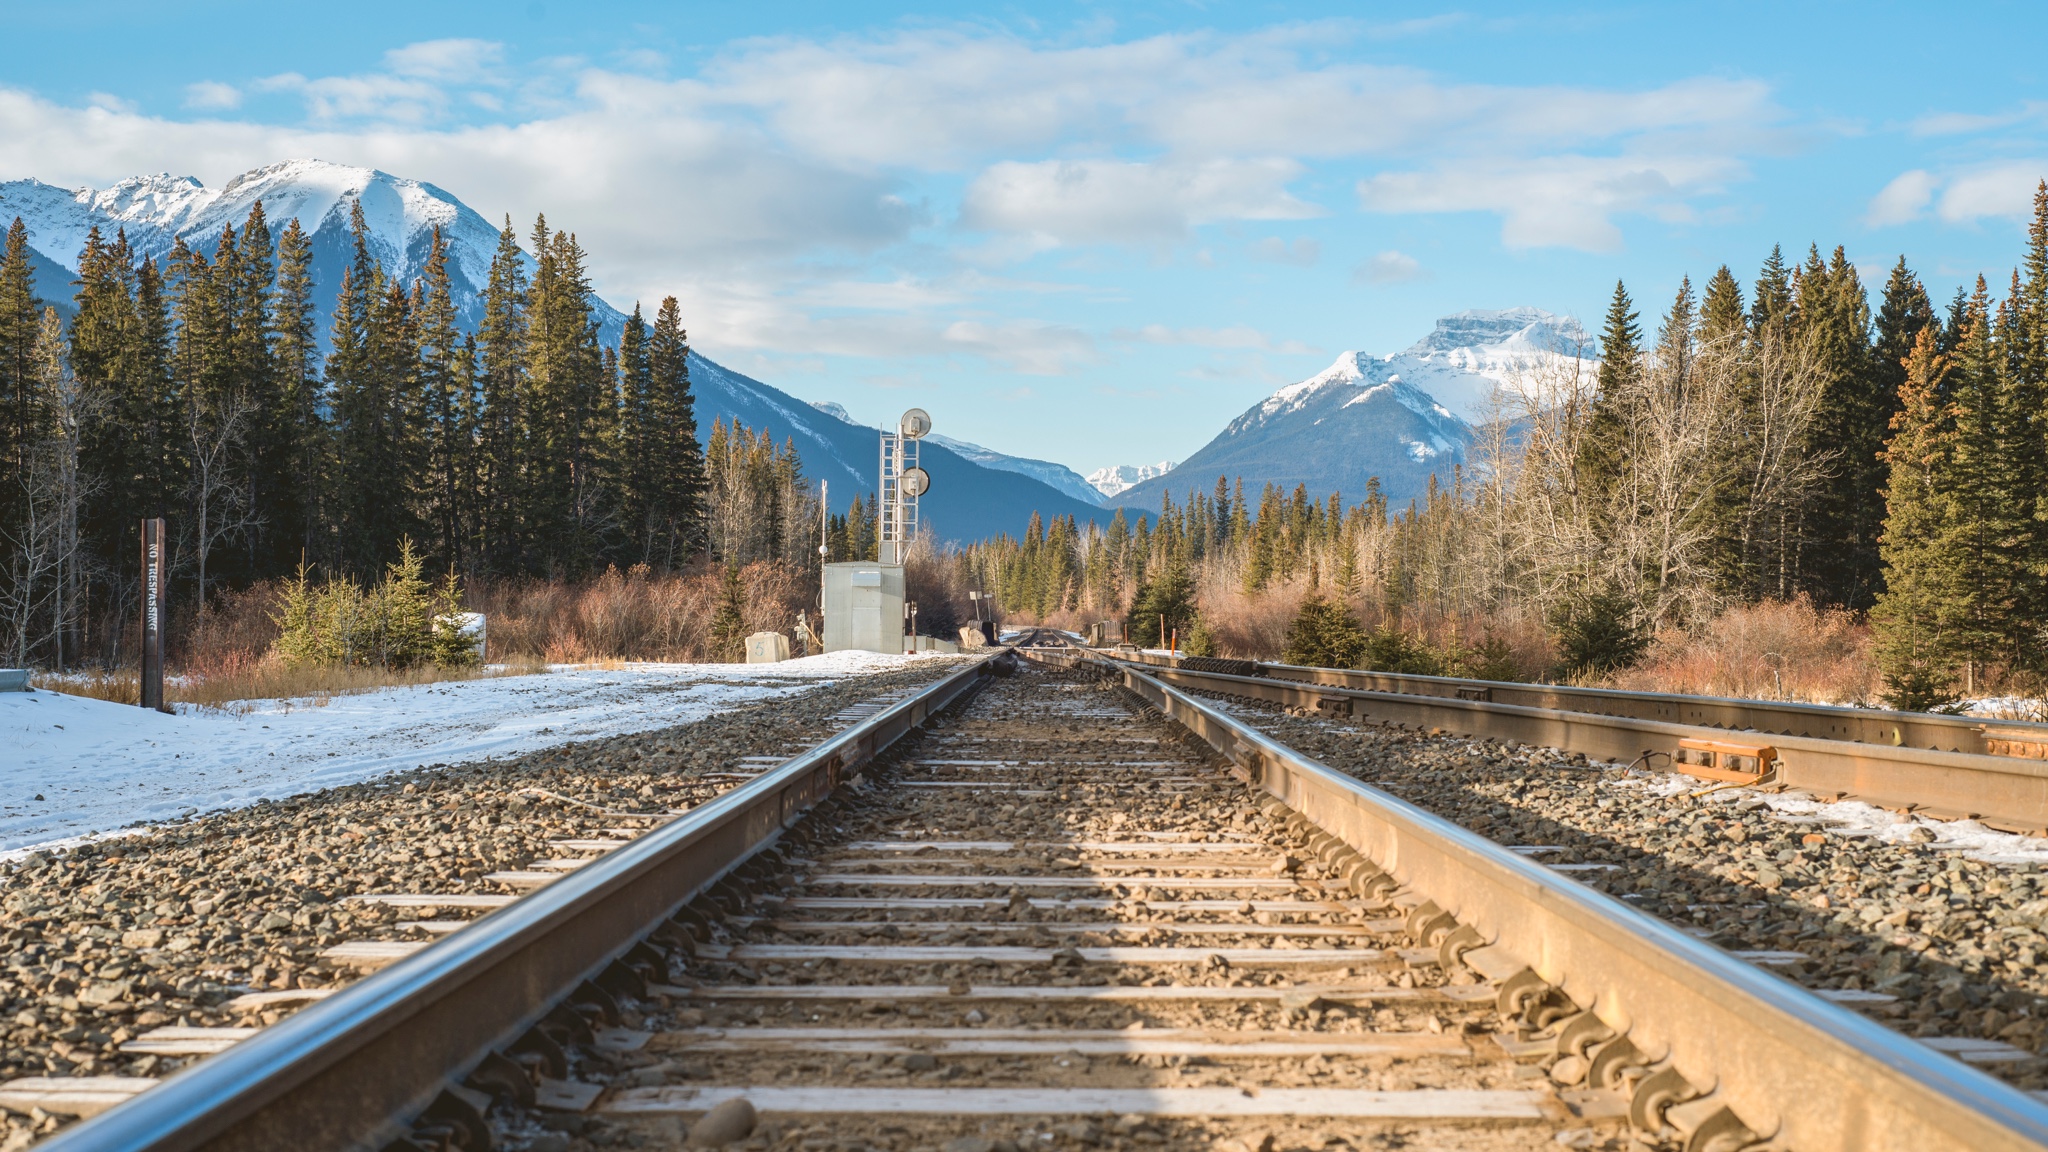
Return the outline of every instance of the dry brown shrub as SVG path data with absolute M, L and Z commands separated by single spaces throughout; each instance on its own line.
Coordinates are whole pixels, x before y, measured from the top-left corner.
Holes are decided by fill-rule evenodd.
M 709 627 L 721 592 L 722 571 L 712 565 L 702 565 L 678 574 L 653 574 L 641 565 L 621 574 L 616 568 L 582 584 L 534 580 L 480 582 L 465 594 L 469 608 L 485 614 L 489 660 L 501 662 L 513 659 L 559 663 L 588 663 L 614 660 L 697 661 L 707 660 Z M 741 570 L 747 601 L 745 619 L 749 631 L 788 631 L 799 610 L 812 604 L 816 588 L 803 571 L 767 563 L 755 563 Z
M 1660 634 L 1642 663 L 1609 676 L 1605 686 L 1634 690 L 1839 704 L 1869 704 L 1877 698 L 1879 682 L 1869 626 L 1859 615 L 1841 610 L 1816 608 L 1804 595 L 1792 599 L 1732 607 L 1695 632 L 1673 630 Z
M 1246 593 L 1234 582 L 1204 580 L 1197 597 L 1201 618 L 1214 639 L 1217 655 L 1231 658 L 1275 660 L 1285 646 L 1286 633 L 1307 593 L 1305 581 L 1274 585 L 1255 593 Z

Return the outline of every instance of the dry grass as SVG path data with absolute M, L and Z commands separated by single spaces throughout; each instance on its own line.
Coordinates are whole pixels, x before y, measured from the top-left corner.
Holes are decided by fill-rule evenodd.
M 486 614 L 488 659 L 502 662 L 520 659 L 558 663 L 590 663 L 609 660 L 700 661 L 710 659 L 709 631 L 721 592 L 722 572 L 711 566 L 676 575 L 655 575 L 638 566 L 624 574 L 614 569 L 589 582 L 574 585 L 561 581 L 506 581 L 471 586 L 465 598 L 468 609 Z M 744 614 L 748 631 L 788 631 L 799 609 L 813 602 L 814 585 L 800 573 L 760 562 L 741 571 L 748 605 Z
M 1246 594 L 1236 582 L 1204 581 L 1197 597 L 1200 615 L 1214 639 L 1217 655 L 1231 658 L 1275 660 L 1286 645 L 1286 634 L 1306 594 L 1305 582 L 1273 586 L 1253 594 Z
M 709 566 L 674 575 L 655 575 L 640 567 L 624 573 L 613 570 L 587 582 L 513 581 L 480 584 L 468 590 L 466 606 L 487 616 L 488 669 L 390 669 L 342 666 L 289 669 L 273 656 L 282 587 L 271 582 L 218 596 L 173 643 L 165 693 L 170 703 L 245 712 L 247 700 L 312 698 L 317 704 L 338 695 L 480 677 L 540 673 L 553 663 L 614 669 L 634 660 L 689 662 L 710 659 L 708 635 L 721 591 L 722 572 Z M 799 609 L 811 603 L 815 584 L 796 571 L 758 563 L 741 572 L 747 595 L 745 619 L 749 631 L 789 629 Z M 139 700 L 139 676 L 132 668 L 37 676 L 36 687 L 133 706 Z
M 1622 689 L 1836 704 L 1873 704 L 1878 698 L 1880 679 L 1872 654 L 1872 633 L 1863 618 L 1845 611 L 1815 608 L 1804 596 L 1788 601 L 1771 601 L 1731 608 L 1696 632 L 1673 631 L 1659 635 L 1643 662 L 1607 678 L 1602 684 Z
M 249 701 L 275 699 L 311 699 L 317 707 L 332 698 L 390 688 L 545 671 L 545 665 L 534 660 L 493 668 L 445 669 L 430 666 L 406 670 L 353 666 L 287 668 L 279 660 L 264 660 L 231 672 L 166 676 L 165 695 L 168 703 L 233 712 L 247 712 Z M 139 673 L 131 669 L 110 672 L 90 672 L 36 676 L 32 682 L 39 688 L 127 705 L 139 704 Z

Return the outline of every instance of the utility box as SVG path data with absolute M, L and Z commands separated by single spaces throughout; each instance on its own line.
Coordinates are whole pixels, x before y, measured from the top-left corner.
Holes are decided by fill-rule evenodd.
M 823 645 L 826 652 L 861 650 L 892 654 L 905 653 L 905 579 L 903 566 L 861 562 L 840 562 L 824 564 L 823 588 L 824 622 Z
M 746 662 L 750 664 L 780 662 L 790 659 L 790 637 L 782 633 L 765 631 L 752 634 L 746 639 Z

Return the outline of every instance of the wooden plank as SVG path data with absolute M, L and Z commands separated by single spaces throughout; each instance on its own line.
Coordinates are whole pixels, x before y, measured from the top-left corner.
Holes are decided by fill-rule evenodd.
M 231 1012 L 253 1012 L 280 1005 L 312 1002 L 331 996 L 338 989 L 326 988 L 253 992 L 242 995 L 225 1002 L 222 1007 Z
M 819 960 L 908 964 L 988 961 L 996 963 L 1051 963 L 1061 949 L 1001 946 L 879 946 L 750 944 L 729 946 L 700 945 L 697 954 L 702 959 L 754 962 Z M 1216 956 L 1234 965 L 1341 965 L 1375 961 L 1383 955 L 1379 949 L 1290 949 L 1111 946 L 1074 948 L 1083 961 L 1094 963 L 1133 964 L 1209 963 Z
M 1223 853 L 1250 854 L 1250 850 L 1263 849 L 1272 857 L 1278 857 L 1278 850 L 1246 841 L 1203 842 L 1199 841 L 1165 842 L 1152 840 L 1134 841 L 1037 841 L 903 840 L 899 841 L 866 840 L 851 842 L 840 847 L 839 851 L 921 852 L 926 850 L 945 851 L 983 851 L 1000 852 L 1031 851 L 1126 853 Z
M 381 904 L 394 907 L 431 908 L 443 907 L 458 908 L 498 908 L 512 903 L 518 897 L 504 894 L 376 894 L 345 897 L 347 901 Z
M 1272 875 L 1279 857 L 1192 858 L 1183 856 L 1140 859 L 1107 857 L 1086 859 L 1066 858 L 1066 866 L 1088 869 L 1101 873 L 1140 874 L 1149 871 L 1207 871 Z M 991 864 L 990 860 L 964 856 L 932 855 L 901 859 L 846 857 L 831 857 L 805 862 L 850 870 L 866 868 L 899 867 L 906 865 L 947 866 L 968 871 L 972 875 L 991 875 L 971 870 Z
M 89 1077 L 23 1077 L 0 1085 L 0 1108 L 25 1115 L 37 1107 L 48 1113 L 87 1118 L 108 1110 L 155 1086 L 159 1081 L 144 1077 L 93 1076 Z
M 775 907 L 798 910 L 922 910 L 964 908 L 1000 908 L 1009 906 L 1006 898 L 952 897 L 908 897 L 892 898 L 840 897 L 791 897 L 776 903 Z M 1146 902 L 1146 907 L 1155 911 L 1245 913 L 1247 904 L 1253 912 L 1290 913 L 1349 913 L 1359 911 L 1357 906 L 1331 901 L 1263 900 L 1198 900 Z M 1124 901 L 1098 898 L 1077 898 L 1071 899 L 1031 898 L 1028 906 L 1038 910 L 1082 911 L 1105 910 L 1119 906 Z
M 210 1027 L 166 1026 L 153 1029 L 121 1044 L 120 1050 L 125 1053 L 143 1055 L 209 1055 L 223 1051 L 260 1031 L 254 1027 Z
M 753 926 L 776 932 L 849 932 L 869 934 L 891 927 L 903 933 L 930 934 L 959 930 L 993 933 L 1043 931 L 1054 933 L 1140 933 L 1158 931 L 1173 935 L 1232 935 L 1319 938 L 1367 938 L 1403 930 L 1406 921 L 1382 921 L 1366 925 L 1268 925 L 1182 921 L 1140 922 L 1058 922 L 892 921 L 773 921 L 757 921 Z
M 542 886 L 561 878 L 562 873 L 558 872 L 525 870 L 510 870 L 487 873 L 483 876 L 483 880 L 521 888 L 534 888 Z
M 598 857 L 570 857 L 568 858 L 547 858 L 537 859 L 530 862 L 529 869 L 562 872 L 576 870 L 592 862 Z
M 609 1113 L 697 1113 L 730 1099 L 744 1098 L 765 1113 L 1084 1116 L 1117 1115 L 1207 1117 L 1269 1116 L 1433 1120 L 1541 1121 L 1547 1092 L 1458 1090 L 1375 1091 L 1354 1089 L 1137 1088 L 885 1088 L 742 1086 L 714 1087 L 666 1086 L 629 1089 L 614 1094 L 600 1110 Z
M 1406 988 L 1335 984 L 1301 984 L 1284 987 L 1266 986 L 1230 987 L 1191 985 L 1101 985 L 1097 986 L 973 985 L 960 994 L 943 985 L 746 985 L 650 986 L 651 993 L 679 998 L 703 1000 L 1010 1001 L 1052 1002 L 1065 1001 L 1144 1003 L 1197 1001 L 1226 1002 L 1328 1001 L 1336 1004 L 1402 1001 L 1438 1002 L 1454 998 L 1449 993 L 1475 990 L 1493 997 L 1495 990 L 1480 986 L 1445 988 Z
M 399 929 L 421 931 L 436 935 L 446 935 L 467 927 L 476 921 L 469 920 L 438 920 L 400 921 L 393 926 Z
M 982 876 L 836 873 L 823 871 L 807 878 L 810 884 L 889 886 L 1082 888 L 1108 889 L 1122 887 L 1270 890 L 1290 890 L 1305 886 L 1298 880 L 1274 877 L 1153 877 L 1136 880 L 1090 877 L 1008 876 L 991 874 Z
M 1760 965 L 1790 965 L 1809 958 L 1806 953 L 1794 951 L 1774 950 L 1735 950 L 1730 954 Z
M 2034 1053 L 1999 1040 L 1970 1037 L 1921 1037 L 1923 1044 L 1971 1064 L 2011 1063 L 2034 1059 Z
M 560 1080 L 542 1077 L 536 1088 L 536 1105 L 540 1108 L 553 1111 L 581 1112 L 587 1110 L 603 1092 L 605 1086 L 601 1084 Z
M 1470 1056 L 1473 1052 L 1461 1036 L 1450 1033 L 1356 1033 L 1304 1031 L 1224 1031 L 1220 1029 L 951 1029 L 906 1026 L 893 1029 L 781 1029 L 774 1027 L 723 1029 L 700 1028 L 671 1030 L 657 1046 L 684 1052 L 926 1052 L 956 1056 L 1060 1056 L 1078 1051 L 1081 1056 L 1222 1056 L 1244 1060 L 1314 1056 Z
M 1860 1003 L 1896 1003 L 1897 997 L 1885 994 L 1855 989 L 1810 989 L 1816 996 L 1837 1003 L 1853 1004 Z
M 360 941 L 340 944 L 322 951 L 321 957 L 331 962 L 361 969 L 377 969 L 387 966 L 428 946 L 430 942 L 410 941 Z

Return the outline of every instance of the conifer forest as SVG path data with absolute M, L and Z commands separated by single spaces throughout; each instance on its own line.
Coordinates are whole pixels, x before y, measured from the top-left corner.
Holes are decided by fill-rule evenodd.
M 1020 525 L 1020 534 L 943 548 L 922 540 L 910 560 L 924 630 L 943 636 L 968 617 L 967 589 L 986 589 L 1009 618 L 1076 626 L 1118 620 L 1136 643 L 1318 663 L 1500 677 L 1607 677 L 1641 659 L 1660 637 L 1703 633 L 1732 612 L 1778 604 L 1867 627 L 1878 691 L 1892 703 L 1925 709 L 1996 689 L 2040 690 L 2048 655 L 2048 186 L 2042 187 L 2021 261 L 1997 292 L 1987 278 L 1937 301 L 1902 258 L 1874 289 L 1839 248 L 1789 258 L 1775 247 L 1746 279 L 1726 266 L 1642 300 L 1618 282 L 1596 338 L 1528 368 L 1498 394 L 1465 465 L 1414 503 L 1395 507 L 1377 489 L 1322 497 L 1217 476 L 1184 502 Z M 614 582 L 693 570 L 714 573 L 728 632 L 740 625 L 739 569 L 770 573 L 796 605 L 818 564 L 819 498 L 786 436 L 716 421 L 700 450 L 683 316 L 672 296 L 648 320 L 636 305 L 615 347 L 602 341 L 577 237 L 537 220 L 525 243 L 506 222 L 473 332 L 459 326 L 439 241 L 422 278 L 399 284 L 371 256 L 358 206 L 354 249 L 321 353 L 306 237 L 295 222 L 274 237 L 260 206 L 206 252 L 180 242 L 161 266 L 96 230 L 84 243 L 68 322 L 31 291 L 26 235 L 16 220 L 0 262 L 0 444 L 7 466 L 0 516 L 0 660 L 63 668 L 132 658 L 137 518 L 162 515 L 171 525 L 176 593 L 191 616 L 259 585 L 308 594 L 306 580 L 374 581 L 402 562 L 451 607 L 490 581 Z M 830 560 L 873 557 L 875 498 L 864 493 L 822 525 Z
M 1685 279 L 1649 322 L 1626 286 L 1617 283 L 1596 344 L 1530 370 L 1500 394 L 1468 468 L 1407 507 L 1391 507 L 1377 491 L 1313 500 L 1305 489 L 1249 491 L 1227 479 L 1150 517 L 1117 515 L 1106 526 L 1060 521 L 969 549 L 968 564 L 1008 610 L 1047 620 L 1127 619 L 1133 641 L 1322 664 L 1502 678 L 1597 678 L 1638 660 L 1657 636 L 1703 632 L 1733 608 L 1792 603 L 1812 621 L 1868 619 L 1880 695 L 1893 704 L 1928 709 L 1995 688 L 2037 692 L 2048 669 L 2048 184 L 2038 191 L 2026 248 L 2001 295 L 1984 279 L 1938 303 L 1901 258 L 1874 294 L 1839 248 L 1794 262 L 1773 248 L 1747 288 L 1725 264 L 1698 287 Z
M 475 331 L 459 329 L 439 233 L 423 277 L 400 284 L 371 256 L 359 203 L 353 221 L 354 253 L 335 294 L 327 352 L 318 349 L 308 240 L 295 220 L 274 237 L 260 205 L 205 252 L 179 242 L 161 266 L 130 251 L 125 236 L 91 232 L 80 255 L 71 322 L 32 293 L 26 231 L 16 219 L 0 260 L 0 386 L 6 478 L 0 506 L 0 660 L 60 668 L 132 659 L 139 518 L 162 516 L 170 526 L 173 598 L 188 622 L 239 590 L 297 580 L 373 583 L 399 562 L 439 583 L 521 578 L 579 580 L 610 570 L 675 572 L 711 554 L 735 566 L 780 560 L 815 563 L 816 507 L 793 449 L 778 449 L 767 433 L 718 425 L 701 451 L 689 380 L 686 331 L 672 296 L 648 319 L 636 305 L 615 348 L 601 342 L 578 240 L 537 220 L 526 261 L 509 220 L 500 238 Z

